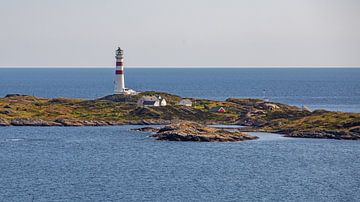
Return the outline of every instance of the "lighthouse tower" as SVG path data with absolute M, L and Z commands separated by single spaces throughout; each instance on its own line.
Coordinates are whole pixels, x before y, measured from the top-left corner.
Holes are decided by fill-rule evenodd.
M 118 49 L 116 51 L 116 56 L 115 54 L 116 62 L 116 66 L 115 77 L 116 75 L 115 82 L 115 87 L 114 94 L 123 94 L 132 95 L 137 94 L 139 93 L 131 89 L 125 88 L 124 73 L 124 60 L 123 51 L 119 46 Z
M 116 61 L 116 68 L 115 75 L 116 73 L 115 88 L 115 94 L 125 94 L 126 88 L 125 90 L 124 72 L 124 60 L 123 51 L 119 46 L 118 49 L 116 51 L 116 57 L 115 55 Z

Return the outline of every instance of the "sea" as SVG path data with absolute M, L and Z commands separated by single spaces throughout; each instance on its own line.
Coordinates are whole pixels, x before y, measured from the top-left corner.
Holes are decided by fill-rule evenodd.
M 107 127 L 0 127 L 0 201 L 360 201 L 360 141 L 292 138 L 284 137 L 278 134 L 262 133 L 250 133 L 261 138 L 251 141 L 224 143 L 175 142 L 155 141 L 148 134 L 129 130 L 141 126 L 111 126 Z M 127 87 L 140 91 L 150 90 L 168 92 L 182 96 L 221 100 L 231 97 L 248 98 L 262 98 L 298 106 L 306 106 L 312 109 L 321 109 L 360 113 L 360 69 L 347 68 L 220 68 L 126 68 L 125 77 Z M 0 68 L 0 96 L 16 93 L 47 97 L 72 97 L 90 99 L 101 97 L 113 93 L 114 69 L 106 68 Z

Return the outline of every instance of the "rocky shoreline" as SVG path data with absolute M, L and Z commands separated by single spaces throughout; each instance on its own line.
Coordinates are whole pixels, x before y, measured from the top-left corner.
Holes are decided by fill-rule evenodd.
M 61 119 L 53 121 L 45 121 L 40 119 L 22 118 L 17 118 L 10 121 L 0 118 L 0 126 L 41 126 L 45 127 L 56 126 L 80 127 L 81 126 L 106 126 L 127 125 L 163 125 L 170 124 L 170 121 L 164 120 L 143 120 L 139 121 L 121 122 L 104 121 L 88 120 L 75 120 Z
M 320 138 L 335 139 L 360 140 L 360 113 L 336 112 L 321 110 L 309 111 L 308 109 L 259 99 L 249 99 L 229 98 L 223 101 L 189 98 L 185 98 L 195 103 L 191 106 L 182 106 L 178 104 L 180 100 L 185 99 L 179 96 L 161 92 L 142 92 L 137 95 L 111 95 L 93 100 L 86 100 L 70 98 L 43 98 L 25 95 L 11 94 L 0 99 L 0 126 L 102 126 L 125 125 L 166 125 L 183 121 L 197 122 L 206 125 L 213 124 L 238 125 L 247 126 L 238 130 L 238 132 L 258 131 L 283 134 L 289 137 Z M 142 96 L 159 95 L 167 100 L 168 105 L 161 107 L 137 107 L 137 100 Z M 224 112 L 218 112 L 211 109 L 222 107 Z M 185 137 L 174 136 L 173 139 Z M 162 139 L 160 133 L 157 138 Z
M 193 122 L 178 122 L 159 128 L 146 127 L 142 128 L 132 129 L 136 131 L 147 132 L 155 133 L 150 136 L 153 137 L 157 140 L 168 141 L 185 141 L 206 142 L 230 142 L 250 140 L 254 140 L 258 138 L 258 137 L 245 134 L 241 132 L 237 131 L 231 131 L 223 129 L 217 129 Z
M 323 130 L 325 131 L 296 131 L 291 133 L 285 134 L 285 137 L 302 138 L 312 138 L 329 139 L 348 140 L 360 140 L 360 136 L 359 132 L 343 131 L 329 131 Z

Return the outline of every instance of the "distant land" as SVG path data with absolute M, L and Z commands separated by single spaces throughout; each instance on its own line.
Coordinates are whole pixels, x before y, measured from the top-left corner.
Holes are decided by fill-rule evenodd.
M 183 99 L 179 96 L 161 92 L 148 91 L 135 95 L 111 95 L 93 100 L 89 100 L 69 98 L 43 98 L 26 95 L 10 94 L 0 99 L 0 126 L 97 126 L 120 125 L 144 125 L 159 124 L 164 125 L 181 121 L 187 121 L 205 124 L 233 124 L 247 126 L 240 131 L 259 131 L 283 134 L 289 137 L 320 138 L 356 140 L 360 140 L 360 113 L 337 112 L 322 110 L 311 111 L 304 108 L 258 99 L 249 99 L 229 98 L 224 101 L 219 101 L 204 99 L 186 98 L 192 102 L 192 106 L 185 106 L 177 104 Z M 139 107 L 137 101 L 143 96 L 155 96 L 162 96 L 167 102 L 167 106 L 151 107 Z M 221 112 L 212 110 L 221 107 L 225 110 Z

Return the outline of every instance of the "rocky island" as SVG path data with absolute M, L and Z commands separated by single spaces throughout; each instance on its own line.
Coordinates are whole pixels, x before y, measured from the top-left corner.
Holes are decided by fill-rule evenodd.
M 25 95 L 13 94 L 0 98 L 0 126 L 96 126 L 119 125 L 142 125 L 159 124 L 164 125 L 181 121 L 189 121 L 204 124 L 233 124 L 247 126 L 241 131 L 258 131 L 280 133 L 292 137 L 343 139 L 360 140 L 360 113 L 335 112 L 323 110 L 311 111 L 307 109 L 280 103 L 272 102 L 259 99 L 249 99 L 229 98 L 224 101 L 190 98 L 186 98 L 192 102 L 192 106 L 178 105 L 184 99 L 179 96 L 166 93 L 149 91 L 134 95 L 111 95 L 92 100 L 65 98 L 44 98 Z M 152 96 L 159 95 L 167 101 L 167 106 L 151 107 L 139 107 L 137 103 L 142 96 Z M 160 133 L 156 138 L 161 139 Z
M 205 125 L 194 122 L 182 121 L 170 124 L 163 127 L 159 129 L 157 128 L 146 127 L 133 130 L 148 132 L 154 132 L 156 133 L 150 136 L 155 137 L 156 140 L 179 141 L 187 141 L 210 142 L 231 142 L 238 141 L 253 140 L 258 138 L 255 136 L 248 135 L 238 131 L 212 128 Z

